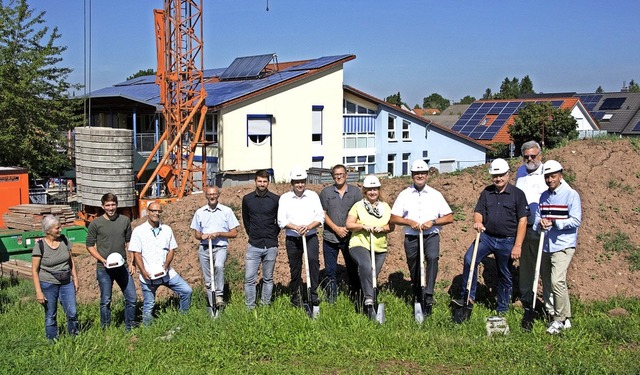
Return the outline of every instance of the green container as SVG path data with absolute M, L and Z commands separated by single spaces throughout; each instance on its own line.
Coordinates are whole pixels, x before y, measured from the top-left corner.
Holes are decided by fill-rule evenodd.
M 0 262 L 4 262 L 13 259 L 31 261 L 31 254 L 36 240 L 44 237 L 43 231 L 4 230 L 0 232 Z M 73 226 L 71 227 L 66 227 L 62 229 L 62 234 L 66 236 L 71 243 L 80 243 L 84 244 L 86 242 L 87 230 L 85 226 Z

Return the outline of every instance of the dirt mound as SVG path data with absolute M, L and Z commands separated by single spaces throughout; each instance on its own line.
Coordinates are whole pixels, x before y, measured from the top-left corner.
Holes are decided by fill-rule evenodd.
M 554 159 L 564 164 L 566 178 L 582 197 L 583 219 L 576 253 L 569 270 L 568 279 L 571 294 L 585 300 L 599 300 L 618 295 L 639 297 L 640 291 L 636 286 L 640 281 L 640 272 L 632 272 L 623 254 L 606 252 L 601 241 L 597 240 L 597 235 L 620 232 L 626 234 L 633 243 L 640 243 L 640 235 L 636 229 L 640 224 L 640 175 L 637 167 L 640 163 L 640 155 L 635 144 L 627 140 L 587 140 L 573 142 L 562 148 L 545 152 L 545 160 Z M 464 252 L 474 239 L 472 228 L 472 216 L 476 201 L 482 189 L 491 182 L 484 166 L 451 174 L 431 175 L 429 185 L 441 192 L 454 210 L 456 221 L 445 227 L 441 234 L 441 254 L 437 289 L 446 290 L 459 284 Z M 204 196 L 197 193 L 164 208 L 163 221 L 174 229 L 179 246 L 173 265 L 190 285 L 201 285 L 201 274 L 197 254 L 197 243 L 189 227 L 195 210 L 206 203 Z M 382 283 L 406 283 L 409 279 L 404 251 L 402 230 L 398 227 L 389 237 L 389 252 L 380 277 Z M 79 297 L 80 301 L 95 300 L 99 294 L 92 257 L 80 256 L 77 260 L 82 285 Z M 253 185 L 224 188 L 219 201 L 233 208 L 240 222 L 242 197 L 253 190 Z M 286 286 L 290 278 L 283 234 L 281 238 L 275 273 L 275 282 Z M 401 190 L 410 184 L 410 178 L 382 179 L 382 191 L 388 202 L 393 202 Z M 244 229 L 240 227 L 240 234 L 230 245 L 228 262 L 235 258 L 243 270 L 247 239 Z M 479 282 L 490 286 L 494 283 L 491 262 L 487 262 L 480 274 L 484 279 Z M 270 190 L 281 195 L 290 189 L 289 184 L 270 184 Z M 309 189 L 318 192 L 324 187 L 320 185 L 308 185 Z M 512 171 L 521 163 L 518 159 L 512 161 Z M 242 286 L 238 284 L 231 287 L 242 294 Z M 479 287 L 479 297 L 484 292 Z

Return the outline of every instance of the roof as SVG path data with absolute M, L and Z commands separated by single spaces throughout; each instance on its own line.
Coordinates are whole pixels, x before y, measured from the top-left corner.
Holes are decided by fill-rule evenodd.
M 346 54 L 345 55 L 327 56 L 309 60 L 277 64 L 281 69 L 273 74 L 258 78 L 227 81 L 220 81 L 220 77 L 226 68 L 221 68 L 204 70 L 204 85 L 207 96 L 204 105 L 215 110 L 227 106 L 310 76 L 317 74 L 343 64 L 348 61 L 355 59 L 356 55 Z M 136 78 L 94 91 L 88 95 L 92 98 L 122 98 L 156 107 L 158 111 L 162 110 L 159 93 L 159 87 L 155 82 L 155 74 Z M 266 68 L 274 68 L 273 63 Z
M 405 110 L 383 100 L 356 89 L 348 85 L 342 85 L 345 91 L 362 98 L 376 103 L 381 106 L 387 107 L 399 112 L 415 121 L 415 122 L 423 124 L 425 126 L 435 127 L 445 133 L 465 141 L 472 143 L 485 149 L 489 148 L 488 146 L 469 137 L 449 129 L 435 122 L 415 114 L 415 113 Z
M 442 111 L 439 115 L 425 115 L 425 117 L 430 120 L 435 121 L 439 124 L 449 129 L 451 129 L 454 125 L 468 108 L 471 104 L 453 104 L 448 107 Z
M 613 93 L 605 93 L 597 94 L 593 93 L 575 94 L 582 100 L 586 107 L 590 112 L 593 118 L 599 122 L 601 128 L 610 132 L 625 135 L 640 135 L 640 93 L 624 92 L 617 92 Z
M 459 132 L 484 144 L 497 143 L 511 143 L 511 138 L 508 132 L 509 125 L 513 124 L 518 113 L 519 109 L 530 103 L 543 102 L 550 102 L 555 108 L 571 109 L 578 105 L 584 108 L 577 97 L 551 97 L 547 98 L 517 99 L 495 100 L 483 100 L 472 103 L 455 124 L 452 128 L 452 131 Z

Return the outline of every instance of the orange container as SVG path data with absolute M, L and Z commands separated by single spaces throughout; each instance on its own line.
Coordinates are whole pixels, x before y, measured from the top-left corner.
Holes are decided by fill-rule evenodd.
M 29 184 L 28 173 L 26 169 L 18 167 L 0 167 L 0 228 L 5 228 L 5 225 L 2 219 L 2 214 L 8 212 L 8 208 L 17 205 L 29 203 Z

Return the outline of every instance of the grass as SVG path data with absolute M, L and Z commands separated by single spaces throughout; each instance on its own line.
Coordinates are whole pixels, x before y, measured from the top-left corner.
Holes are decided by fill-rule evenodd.
M 640 367 L 640 358 L 637 338 L 640 333 L 640 302 L 634 299 L 614 298 L 608 301 L 584 304 L 574 300 L 574 328 L 559 336 L 548 335 L 542 322 L 537 322 L 531 334 L 519 330 L 522 309 L 511 309 L 507 316 L 512 332 L 507 336 L 486 336 L 484 319 L 492 313 L 478 302 L 469 322 L 459 326 L 452 323 L 446 293 L 439 293 L 433 315 L 421 327 L 415 323 L 411 304 L 383 289 L 380 299 L 385 305 L 387 322 L 379 325 L 356 313 L 348 299 L 341 294 L 335 305 L 321 304 L 321 317 L 312 321 L 301 311 L 290 306 L 286 295 L 278 294 L 272 306 L 246 311 L 241 292 L 234 293 L 231 303 L 218 319 L 212 320 L 205 314 L 203 292 L 195 292 L 192 309 L 185 316 L 176 312 L 172 301 L 162 303 L 158 317 L 152 325 L 125 332 L 121 322 L 103 331 L 99 327 L 98 307 L 94 304 L 79 306 L 79 316 L 84 328 L 76 339 L 64 335 L 52 345 L 45 341 L 42 309 L 33 299 L 33 290 L 28 281 L 1 289 L 4 311 L 0 316 L 3 338 L 1 342 L 0 373 L 41 374 L 119 374 L 123 373 L 142 374 L 156 373 L 187 374 L 215 373 L 292 374 L 426 373 L 459 374 L 503 373 L 507 374 L 582 373 L 635 373 Z M 615 307 L 626 308 L 630 316 L 610 317 L 606 312 Z M 122 319 L 122 302 L 114 301 L 114 316 Z
M 619 231 L 615 232 L 608 232 L 599 234 L 596 236 L 596 240 L 603 243 L 604 252 L 614 252 L 624 254 L 629 262 L 631 270 L 640 270 L 640 246 L 633 243 L 627 234 Z

